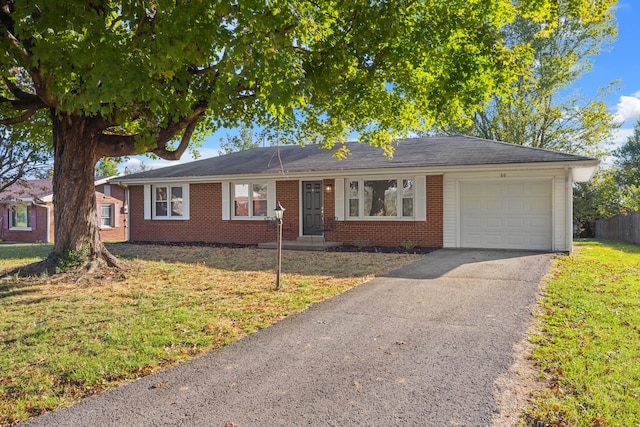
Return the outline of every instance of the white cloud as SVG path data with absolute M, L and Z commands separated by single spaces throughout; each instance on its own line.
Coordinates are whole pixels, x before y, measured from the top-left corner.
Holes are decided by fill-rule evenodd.
M 633 136 L 634 132 L 634 128 L 619 128 L 614 131 L 612 142 L 613 146 L 617 148 L 626 143 L 629 137 Z
M 637 120 L 640 116 L 640 90 L 629 96 L 621 96 L 618 103 L 615 108 L 615 121 L 623 123 L 629 121 L 633 121 Z

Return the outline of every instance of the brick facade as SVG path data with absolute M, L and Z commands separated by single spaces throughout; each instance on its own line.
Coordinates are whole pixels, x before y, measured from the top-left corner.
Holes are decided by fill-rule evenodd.
M 423 247 L 443 247 L 443 176 L 426 176 L 426 199 L 427 217 L 426 221 L 380 221 L 362 220 L 336 221 L 334 230 L 325 232 L 326 241 L 337 241 L 347 244 L 365 246 L 369 245 L 395 247 L 401 246 L 403 241 L 410 241 L 413 245 Z M 334 196 L 327 194 L 325 189 L 325 218 L 335 216 Z M 333 180 L 325 180 L 325 188 L 327 184 L 333 185 Z
M 275 240 L 277 232 L 274 221 L 262 219 L 254 220 L 222 220 L 222 183 L 190 183 L 190 220 L 144 220 L 144 187 L 140 185 L 130 186 L 130 239 L 134 242 L 191 242 L 253 244 Z M 414 245 L 428 247 L 442 247 L 443 225 L 443 182 L 442 175 L 426 177 L 427 221 L 335 221 L 331 230 L 325 231 L 326 240 L 354 244 L 363 243 L 381 246 L 400 246 L 403 240 L 410 240 Z M 276 181 L 276 201 L 281 203 L 286 210 L 283 224 L 283 240 L 295 240 L 300 234 L 300 181 L 296 180 Z M 333 218 L 335 214 L 334 179 L 323 179 L 324 218 Z
M 103 241 L 123 241 L 128 239 L 127 232 L 127 216 L 124 209 L 125 201 L 125 189 L 117 185 L 110 185 L 110 196 L 104 195 L 104 191 L 105 184 L 96 186 L 96 204 L 98 211 L 98 215 L 100 215 L 100 204 L 109 204 L 113 205 L 113 210 L 112 227 L 100 227 L 100 236 Z
M 35 228 L 32 222 L 32 230 L 13 230 L 8 227 L 8 209 L 11 209 L 10 205 L 0 205 L 0 209 L 2 212 L 2 225 L 0 228 L 0 239 L 11 242 L 22 243 L 42 243 L 54 241 L 54 231 L 55 225 L 54 221 L 53 202 L 36 205 L 31 204 L 31 209 L 36 209 Z M 110 196 L 104 195 L 104 185 L 98 185 L 96 188 L 96 202 L 99 216 L 99 208 L 100 204 L 113 204 L 113 210 L 112 227 L 104 227 L 100 229 L 100 233 L 102 241 L 122 241 L 127 240 L 127 216 L 124 212 L 125 198 L 125 189 L 117 185 L 110 185 Z M 47 240 L 47 221 L 50 221 L 49 226 L 49 237 Z M 44 206 L 49 207 L 49 217 L 47 217 L 47 210 Z
M 34 225 L 32 220 L 32 230 L 13 230 L 8 227 L 9 213 L 7 210 L 9 206 L 2 206 L 2 227 L 0 230 L 0 238 L 4 241 L 20 243 L 43 243 L 47 242 L 47 209 L 43 206 L 39 206 L 31 205 L 31 209 L 35 209 L 36 214 Z M 53 242 L 53 205 L 50 203 L 46 203 L 51 213 L 51 224 L 49 233 L 50 237 L 48 241 Z

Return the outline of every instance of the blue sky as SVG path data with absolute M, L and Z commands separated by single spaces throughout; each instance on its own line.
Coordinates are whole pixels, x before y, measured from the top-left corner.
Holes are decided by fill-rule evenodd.
M 633 132 L 633 127 L 640 115 L 640 0 L 619 0 L 616 12 L 618 27 L 618 37 L 609 50 L 591 59 L 593 67 L 592 71 L 574 83 L 570 89 L 577 89 L 587 98 L 595 96 L 600 88 L 606 86 L 614 80 L 619 80 L 619 90 L 612 92 L 606 99 L 608 106 L 622 126 L 616 133 L 613 142 L 615 148 L 625 142 Z M 200 158 L 212 157 L 218 154 L 220 138 L 230 134 L 235 134 L 235 130 L 221 130 L 208 137 L 200 150 Z M 161 160 L 155 160 L 144 157 L 134 157 L 120 167 L 120 173 L 124 171 L 124 166 L 135 167 L 143 162 L 154 169 L 178 163 Z M 189 153 L 185 153 L 179 163 L 194 160 Z

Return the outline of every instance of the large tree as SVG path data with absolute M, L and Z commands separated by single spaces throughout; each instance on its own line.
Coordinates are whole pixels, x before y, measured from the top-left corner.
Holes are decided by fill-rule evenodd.
M 100 158 L 152 153 L 164 159 L 178 159 L 186 149 L 195 131 L 248 122 L 281 132 L 280 137 L 303 141 L 319 138 L 329 148 L 353 132 L 390 152 L 390 139 L 438 123 L 447 123 L 484 104 L 492 92 L 504 93 L 513 79 L 528 65 L 520 45 L 506 43 L 500 30 L 516 16 L 526 16 L 552 30 L 558 20 L 554 1 L 472 0 L 314 1 L 246 0 L 236 2 L 145 0 L 134 2 L 109 1 L 0 0 L 0 124 L 11 124 L 29 120 L 39 111 L 47 111 L 53 135 L 54 159 L 55 255 L 81 254 L 94 265 L 101 259 L 114 266 L 119 263 L 100 243 L 93 186 L 94 167 Z M 570 0 L 567 15 L 594 19 L 607 14 L 611 1 Z
M 569 92 L 568 87 L 591 70 L 590 60 L 611 44 L 616 34 L 614 10 L 615 1 L 595 1 L 602 9 L 603 13 L 589 17 L 572 14 L 574 6 L 571 1 L 559 0 L 557 4 L 558 14 L 553 27 L 555 31 L 547 32 L 546 23 L 520 16 L 504 28 L 505 39 L 509 45 L 526 44 L 534 58 L 528 71 L 513 82 L 511 91 L 494 95 L 486 107 L 475 114 L 470 125 L 464 124 L 448 129 L 449 132 L 462 132 L 485 138 L 547 149 L 591 155 L 604 154 L 613 132 L 618 127 L 605 102 L 605 95 L 614 88 L 615 82 L 600 89 L 595 96 L 588 98 L 576 91 Z
M 240 126 L 240 127 L 237 135 L 233 135 L 227 134 L 226 138 L 220 138 L 220 150 L 222 154 L 226 154 L 245 150 L 260 147 L 263 143 L 265 139 L 263 135 L 261 135 L 249 127 L 244 124 Z
M 633 186 L 640 187 L 640 117 L 635 124 L 633 133 L 622 146 L 612 153 L 616 158 L 614 164 L 617 170 L 616 180 L 622 188 Z

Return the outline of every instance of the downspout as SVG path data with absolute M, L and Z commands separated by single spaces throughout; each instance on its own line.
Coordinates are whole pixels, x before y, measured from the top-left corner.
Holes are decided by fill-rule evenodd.
M 129 187 L 125 185 L 125 199 L 124 212 L 126 216 L 126 241 L 130 243 L 130 220 L 129 199 Z
M 51 239 L 50 238 L 50 226 L 51 222 L 50 213 L 50 208 L 48 205 L 40 204 L 33 202 L 34 207 L 35 206 L 42 207 L 46 209 L 46 238 L 45 243 L 50 243 Z

